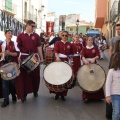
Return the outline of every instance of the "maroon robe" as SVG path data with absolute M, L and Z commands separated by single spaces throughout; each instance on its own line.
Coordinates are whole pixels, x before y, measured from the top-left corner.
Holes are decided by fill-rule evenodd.
M 94 93 L 90 93 L 85 91 L 83 91 L 82 98 L 85 99 L 104 99 L 105 98 L 103 88 L 100 89 L 100 90 Z M 99 52 L 98 47 L 96 46 L 90 49 L 87 49 L 86 47 L 82 49 L 82 57 L 89 58 L 93 58 L 100 55 Z M 98 70 L 98 72 L 99 72 L 99 71 Z
M 80 68 L 81 64 L 81 60 L 80 56 L 74 56 L 73 59 L 74 63 L 72 67 L 74 74 L 74 78 L 76 78 L 78 69 Z M 79 44 L 75 43 L 72 43 L 73 49 L 73 54 L 77 54 L 77 51 L 80 55 L 82 48 L 82 44 L 78 43 Z
M 18 99 L 22 99 L 24 98 L 26 94 L 34 92 L 38 92 L 40 81 L 40 70 L 39 65 L 35 70 L 28 74 L 23 68 L 20 68 L 21 73 L 20 74 L 18 78 L 15 82 L 16 90 Z M 23 33 L 19 34 L 17 38 L 18 48 L 19 48 L 21 53 L 26 53 L 28 54 L 33 53 L 37 53 L 38 51 L 37 52 L 37 47 L 40 47 L 40 40 L 39 35 L 35 33 L 31 33 L 30 36 L 26 33 Z M 27 55 L 21 55 L 20 58 L 22 61 L 27 57 L 29 56 Z
M 6 45 L 7 50 L 9 50 L 11 52 L 17 52 L 17 55 L 16 57 L 12 57 L 12 60 L 10 61 L 15 62 L 17 63 L 18 60 L 17 59 L 18 55 L 19 57 L 19 52 L 16 51 L 14 44 L 13 40 L 12 42 L 11 40 L 8 45 Z M 4 97 L 3 96 L 2 91 L 2 82 L 0 78 L 0 98 Z M 0 44 L 0 52 L 2 52 L 2 48 L 1 47 L 3 43 L 2 41 Z M 1 67 L 3 65 L 3 61 L 1 61 L 0 64 Z M 16 80 L 15 78 L 14 81 Z
M 72 54 L 73 54 L 72 44 L 68 42 L 65 43 L 65 45 L 62 41 L 58 41 L 58 43 L 57 41 L 54 47 L 54 52 L 56 53 L 60 53 L 68 56 Z M 65 91 L 57 93 L 55 92 L 51 92 L 57 94 L 58 95 L 67 96 L 67 94 L 68 90 L 65 90 Z M 68 61 L 68 58 L 61 58 L 61 57 L 59 58 L 63 61 Z

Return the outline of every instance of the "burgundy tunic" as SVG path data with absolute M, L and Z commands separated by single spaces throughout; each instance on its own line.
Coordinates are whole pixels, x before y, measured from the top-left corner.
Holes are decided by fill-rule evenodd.
M 16 57 L 12 57 L 12 60 L 10 61 L 15 62 L 17 63 L 17 58 L 19 55 L 19 51 L 18 53 L 15 49 L 14 42 L 12 41 L 10 41 L 8 45 L 6 45 L 7 50 L 9 50 L 11 52 L 17 52 L 17 56 Z M 2 92 L 2 82 L 0 78 L 0 98 L 2 98 L 3 97 Z M 2 52 L 2 50 L 1 46 L 3 43 L 2 41 L 0 44 L 0 52 Z M 2 60 L 0 63 L 0 66 L 4 65 L 3 64 Z M 15 78 L 14 80 L 16 80 Z
M 68 56 L 69 55 L 73 54 L 72 44 L 68 42 L 65 43 L 65 45 L 62 41 L 58 41 L 58 43 L 57 41 L 54 47 L 54 52 L 59 54 L 60 53 Z M 52 91 L 52 93 L 59 94 L 57 95 L 67 96 L 67 91 L 69 90 L 66 90 L 62 92 L 56 93 Z M 59 58 L 63 61 L 68 61 L 68 58 L 61 58 L 61 57 Z
M 90 93 L 83 91 L 82 98 L 85 99 L 104 99 L 105 98 L 103 88 L 100 88 L 102 89 L 94 93 Z M 99 52 L 98 47 L 94 46 L 96 47 L 94 47 L 91 49 L 87 49 L 86 47 L 82 49 L 82 57 L 89 58 L 93 58 L 97 56 L 99 56 Z M 99 71 L 98 70 L 98 72 L 99 72 Z
M 17 95 L 18 97 L 18 99 L 23 99 L 26 94 L 34 92 L 38 92 L 40 81 L 40 70 L 39 65 L 36 69 L 29 74 L 22 68 L 20 68 L 21 72 L 18 78 L 15 82 Z M 38 34 L 34 33 L 30 34 L 30 36 L 26 33 L 22 33 L 20 34 L 19 34 L 17 38 L 18 48 L 19 48 L 21 53 L 28 53 L 26 54 L 33 53 L 37 53 L 38 51 L 37 52 L 37 47 L 41 46 L 40 45 L 40 40 Z M 25 55 L 21 55 L 20 57 L 22 61 L 27 57 L 29 56 Z
M 80 66 L 81 66 L 81 62 L 79 61 L 81 61 L 80 56 L 74 56 L 73 59 L 74 63 L 72 67 L 74 74 L 75 79 L 76 78 L 77 72 Z M 82 44 L 78 43 L 79 44 L 75 43 L 72 43 L 73 49 L 73 54 L 77 54 L 77 51 L 80 55 L 82 48 Z

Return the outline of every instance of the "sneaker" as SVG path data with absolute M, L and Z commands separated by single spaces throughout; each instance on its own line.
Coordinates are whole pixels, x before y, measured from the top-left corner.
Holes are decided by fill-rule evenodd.
M 5 107 L 9 105 L 9 101 L 4 101 L 1 106 L 1 107 Z

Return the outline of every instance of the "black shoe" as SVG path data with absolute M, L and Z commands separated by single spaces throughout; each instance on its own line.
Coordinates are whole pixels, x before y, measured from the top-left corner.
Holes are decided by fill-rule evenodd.
M 63 101 L 67 101 L 66 100 L 64 96 L 61 96 L 61 100 Z
M 21 98 L 21 102 L 24 103 L 26 101 L 26 97 L 25 96 L 22 100 Z
M 5 107 L 9 105 L 9 101 L 5 102 L 7 101 L 4 101 L 1 106 L 1 107 Z
M 54 100 L 58 100 L 59 96 L 60 95 L 55 95 Z
M 12 101 L 14 102 L 18 101 L 17 100 L 16 96 L 12 96 Z
M 38 93 L 36 92 L 34 92 L 34 97 L 38 97 Z
M 85 103 L 88 103 L 89 101 L 89 99 L 83 99 Z

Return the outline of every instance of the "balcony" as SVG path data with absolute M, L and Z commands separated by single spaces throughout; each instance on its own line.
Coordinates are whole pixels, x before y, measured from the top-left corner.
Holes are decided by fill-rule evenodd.
M 16 5 L 11 2 L 4 0 L 3 0 L 2 5 L 2 10 L 7 13 L 13 16 L 16 14 L 17 14 L 17 5 Z
M 102 27 L 104 23 L 107 12 L 107 4 L 108 0 L 96 0 L 96 6 L 95 19 L 95 28 L 102 28 Z
M 120 1 L 114 1 L 114 2 L 111 9 L 110 14 L 110 22 L 114 21 L 118 15 L 118 7 L 119 9 L 118 2 Z

